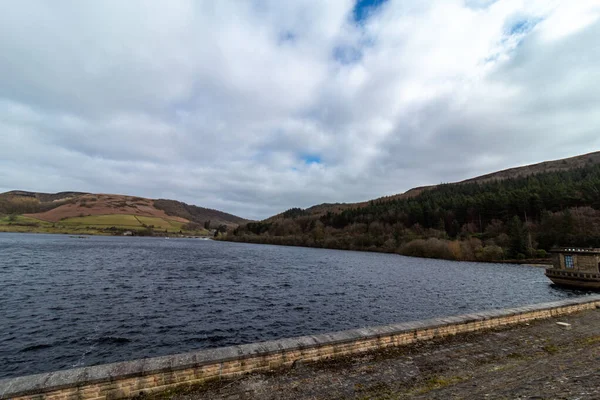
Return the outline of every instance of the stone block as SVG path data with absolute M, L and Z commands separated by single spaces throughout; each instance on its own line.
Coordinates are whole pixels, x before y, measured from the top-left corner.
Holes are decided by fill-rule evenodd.
M 0 398 L 4 399 L 10 397 L 22 395 L 28 395 L 34 393 L 40 393 L 46 390 L 45 382 L 49 379 L 52 373 L 48 373 L 46 374 L 40 374 L 1 380 L 0 381 Z
M 173 357 L 169 356 L 160 357 L 148 358 L 143 361 L 145 361 L 142 368 L 142 375 L 154 374 L 169 371 L 173 368 L 172 367 Z
M 140 359 L 131 361 L 112 364 L 111 369 L 109 373 L 112 379 L 129 377 L 134 376 L 138 376 L 142 374 L 144 365 L 147 359 Z

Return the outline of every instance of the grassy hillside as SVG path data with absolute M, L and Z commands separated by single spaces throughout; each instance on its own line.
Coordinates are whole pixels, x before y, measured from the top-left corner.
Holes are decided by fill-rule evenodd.
M 228 236 L 227 240 L 347 249 L 393 252 L 409 255 L 464 260 L 494 260 L 545 257 L 547 250 L 556 245 L 589 246 L 600 247 L 600 152 L 588 155 L 503 171 L 458 183 L 440 185 L 413 190 L 410 195 L 394 196 L 336 208 L 290 209 L 274 218 L 241 226 Z
M 19 191 L 11 191 L 0 195 L 0 231 L 27 232 L 113 234 L 122 234 L 127 231 L 131 231 L 135 234 L 172 234 L 181 233 L 195 235 L 209 235 L 208 228 L 224 230 L 228 227 L 232 228 L 247 220 L 216 210 L 207 209 L 171 200 L 156 200 L 131 196 L 107 194 L 94 194 L 78 192 L 63 192 L 54 194 Z
M 60 224 L 67 226 L 82 226 L 105 227 L 114 227 L 126 229 L 142 229 L 148 227 L 161 231 L 165 230 L 169 232 L 178 232 L 183 229 L 186 224 L 181 222 L 154 217 L 149 217 L 121 214 L 116 214 L 112 215 L 103 215 L 68 218 L 60 221 Z
M 180 233 L 190 235 L 209 235 L 210 232 L 202 228 L 190 229 L 185 223 L 159 218 L 120 214 L 113 215 L 103 215 L 66 218 L 58 222 L 50 222 L 21 215 L 15 215 L 0 217 L 0 232 L 59 233 L 84 234 L 100 234 L 109 235 L 122 234 L 128 231 L 135 235 L 167 235 Z

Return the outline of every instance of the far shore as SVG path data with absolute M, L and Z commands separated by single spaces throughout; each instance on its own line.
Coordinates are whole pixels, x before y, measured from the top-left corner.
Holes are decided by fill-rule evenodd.
M 257 244 L 276 246 L 284 246 L 295 247 L 314 248 L 345 251 L 355 251 L 373 253 L 396 254 L 408 257 L 425 258 L 439 260 L 443 260 L 451 262 L 471 262 L 491 264 L 511 264 L 524 265 L 536 267 L 545 268 L 552 265 L 552 258 L 534 258 L 512 259 L 479 260 L 467 259 L 458 260 L 438 257 L 422 257 L 404 254 L 398 252 L 388 251 L 383 251 L 379 249 L 354 249 L 334 248 L 314 246 L 309 246 L 298 244 L 262 243 L 258 241 L 254 242 L 252 241 L 232 240 L 226 236 L 223 236 L 215 239 L 221 241 L 227 241 L 236 243 Z
M 79 230 L 65 230 L 60 228 L 53 230 L 37 230 L 30 226 L 24 227 L 16 225 L 10 227 L 30 228 L 29 229 L 13 230 L 6 229 L 10 225 L 0 225 L 0 233 L 20 233 L 43 234 L 51 234 L 77 236 L 102 236 L 125 237 L 153 237 L 184 238 L 207 239 L 216 239 L 211 235 L 200 235 L 191 233 L 155 232 L 151 235 L 145 234 L 135 234 L 138 232 L 132 232 L 132 234 L 117 234 L 100 230 L 87 229 L 83 231 Z M 520 260 L 516 259 L 494 260 L 449 260 L 441 258 L 430 258 L 433 259 L 457 262 L 473 262 L 489 264 L 510 264 L 532 266 L 530 267 L 546 268 L 552 265 L 552 261 L 550 258 L 536 259 L 524 259 Z M 368 252 L 381 252 L 376 251 L 362 250 L 330 249 L 329 250 L 355 251 Z M 259 244 L 261 243 L 251 243 L 234 241 L 237 243 Z M 299 246 L 291 246 L 294 247 L 300 247 L 315 248 L 317 247 Z M 398 253 L 387 253 L 394 254 L 403 255 Z M 218 240 L 228 241 L 220 238 Z
M 51 231 L 41 230 L 11 230 L 3 229 L 5 226 L 0 225 L 0 233 L 37 234 L 64 235 L 76 237 L 98 236 L 117 237 L 144 237 L 167 238 L 188 238 L 209 239 L 213 239 L 213 235 L 197 235 L 190 233 L 172 233 L 156 232 L 151 235 L 146 234 L 142 235 L 138 234 L 130 234 L 126 235 L 122 234 L 116 234 L 108 232 L 87 230 L 83 231 L 77 230 L 72 231 L 56 229 Z

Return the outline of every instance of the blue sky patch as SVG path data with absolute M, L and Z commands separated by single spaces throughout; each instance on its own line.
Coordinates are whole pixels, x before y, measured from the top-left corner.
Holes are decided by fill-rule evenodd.
M 523 18 L 515 20 L 515 21 L 506 25 L 505 30 L 508 35 L 523 35 L 528 33 L 542 20 L 538 18 Z
M 321 158 L 319 155 L 315 154 L 305 154 L 301 156 L 302 162 L 303 160 L 305 164 L 321 164 L 322 162 Z
M 379 7 L 388 0 L 357 0 L 353 10 L 353 17 L 355 21 L 359 23 L 365 20 Z
M 476 9 L 484 9 L 490 6 L 496 2 L 498 0 L 466 0 L 465 3 L 469 8 Z

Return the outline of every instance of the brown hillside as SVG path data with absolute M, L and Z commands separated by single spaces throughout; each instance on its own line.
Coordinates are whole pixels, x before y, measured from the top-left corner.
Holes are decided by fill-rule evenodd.
M 47 211 L 60 206 L 84 194 L 77 192 L 64 192 L 53 194 L 22 191 L 12 191 L 0 194 L 0 214 L 14 214 L 37 213 Z
M 211 227 L 218 227 L 219 225 L 234 226 L 248 222 L 249 221 L 237 216 L 220 211 L 196 206 L 173 200 L 158 199 L 153 201 L 154 207 L 165 212 L 168 216 L 176 215 L 198 223 L 203 223 L 206 221 L 210 221 Z
M 26 214 L 28 216 L 51 222 L 57 222 L 63 219 L 73 217 L 93 215 L 125 214 L 163 218 L 185 223 L 190 222 L 187 219 L 176 216 L 168 216 L 164 211 L 156 209 L 153 205 L 153 200 L 142 198 L 122 195 L 104 194 L 86 194 L 77 197 L 62 205 L 45 212 Z
M 123 214 L 163 218 L 185 223 L 190 222 L 202 224 L 210 220 L 210 226 L 215 228 L 221 225 L 234 226 L 248 221 L 237 216 L 216 210 L 199 207 L 172 200 L 157 200 L 126 195 L 106 194 L 95 194 L 79 192 L 62 192 L 54 194 L 23 191 L 16 190 L 0 194 L 0 214 L 21 214 L 50 222 L 56 222 L 66 218 L 93 215 Z
M 508 169 L 457 182 L 460 183 L 486 182 L 494 180 L 500 180 L 523 177 L 546 172 L 551 172 L 574 169 L 583 167 L 587 165 L 596 164 L 600 164 L 600 151 L 564 159 L 550 161 L 518 167 Z

